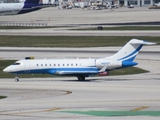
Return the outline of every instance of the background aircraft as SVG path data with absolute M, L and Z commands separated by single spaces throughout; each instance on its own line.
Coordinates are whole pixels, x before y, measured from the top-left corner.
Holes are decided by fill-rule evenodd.
M 85 80 L 85 77 L 93 76 L 98 74 L 101 75 L 107 75 L 107 72 L 111 70 L 127 67 L 134 66 L 139 64 L 133 61 L 141 48 L 142 48 L 143 45 L 152 45 L 156 43 L 147 42 L 141 40 L 133 39 L 129 41 L 122 49 L 112 56 L 103 58 L 95 59 L 38 59 L 32 60 L 30 59 L 20 60 L 9 66 L 2 71 L 6 72 L 16 74 L 16 76 L 15 80 L 18 81 L 19 81 L 18 74 L 50 74 L 54 75 L 71 76 L 75 76 L 79 79 L 77 80 Z
M 49 7 L 49 5 L 41 4 L 39 4 L 39 0 L 25 0 L 25 2 L 9 3 L 0 3 L 0 16 L 7 15 L 14 15 L 27 13 L 35 11 L 41 9 L 45 7 Z

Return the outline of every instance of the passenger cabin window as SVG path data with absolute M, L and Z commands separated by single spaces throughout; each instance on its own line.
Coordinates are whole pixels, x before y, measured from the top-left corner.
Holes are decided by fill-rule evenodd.
M 47 64 L 44 65 L 47 66 Z
M 40 65 L 43 66 L 43 64 Z
M 38 67 L 38 64 L 37 65 Z

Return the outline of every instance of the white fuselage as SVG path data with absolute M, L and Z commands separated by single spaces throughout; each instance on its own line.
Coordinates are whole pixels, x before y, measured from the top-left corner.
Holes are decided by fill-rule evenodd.
M 55 59 L 51 60 L 47 59 L 42 59 L 44 60 L 22 60 L 18 61 L 14 64 L 7 67 L 4 71 L 8 71 L 7 72 L 20 74 L 21 73 L 36 73 L 53 74 L 64 75 L 72 73 L 70 72 L 74 73 L 75 71 L 75 74 L 82 73 L 87 73 L 92 74 L 90 73 L 96 74 L 98 73 L 100 69 L 101 69 L 106 65 L 107 65 L 106 69 L 109 70 L 117 68 L 122 67 L 122 62 L 120 61 L 114 61 L 116 62 L 110 60 L 104 59 Z
M 0 15 L 16 15 L 17 13 L 23 9 L 24 5 L 24 3 L 0 3 Z

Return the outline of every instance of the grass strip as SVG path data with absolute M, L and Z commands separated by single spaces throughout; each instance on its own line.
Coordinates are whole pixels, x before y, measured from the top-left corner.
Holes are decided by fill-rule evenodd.
M 111 76 L 120 75 L 125 75 L 138 74 L 150 72 L 148 71 L 140 68 L 134 67 L 126 67 L 128 68 L 124 68 L 113 70 L 114 71 L 109 71 L 109 75 Z
M 129 67 L 127 68 L 119 69 L 111 71 L 109 73 L 110 76 L 119 75 L 124 75 L 137 74 L 149 72 L 147 71 L 139 68 L 133 67 Z M 0 60 L 0 78 L 13 78 L 16 76 L 13 74 L 11 74 L 3 72 L 3 69 L 8 66 L 14 63 L 16 61 L 14 60 Z M 54 77 L 53 75 L 43 74 L 33 74 L 35 75 L 27 74 L 20 74 L 19 77 L 22 78 L 37 78 L 44 77 L 42 78 L 49 77 Z
M 101 26 L 103 27 L 103 30 L 146 30 L 144 31 L 149 30 L 160 30 L 160 26 L 121 26 L 111 27 L 109 26 L 105 27 Z M 50 28 L 59 28 L 64 27 L 62 28 L 67 27 L 65 28 L 69 27 L 73 27 L 71 26 L 0 26 L 0 29 L 35 29 Z M 98 30 L 98 27 L 96 26 L 94 27 L 85 28 L 71 29 L 74 30 Z
M 143 31 L 156 30 L 160 30 L 160 26 L 123 26 L 109 27 L 104 27 L 102 26 L 103 29 L 101 30 L 139 30 Z M 74 30 L 98 30 L 98 27 L 92 27 L 88 28 L 76 29 L 71 29 Z
M 0 96 L 0 100 L 1 99 L 7 98 L 7 96 Z
M 0 29 L 37 29 L 50 28 L 59 28 L 64 27 L 62 28 L 66 27 L 70 27 L 68 26 L 0 26 Z
M 156 42 L 159 46 L 160 42 L 160 37 L 143 37 L 137 36 L 139 37 L 131 36 L 0 36 L 0 46 L 3 47 L 100 47 L 117 46 L 122 46 L 128 42 L 130 40 L 134 38 L 142 40 L 150 41 L 151 42 Z

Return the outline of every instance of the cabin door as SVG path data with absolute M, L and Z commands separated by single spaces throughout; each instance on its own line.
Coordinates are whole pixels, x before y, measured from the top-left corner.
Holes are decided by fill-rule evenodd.
M 25 73 L 29 73 L 30 71 L 30 62 L 28 61 L 26 61 L 24 66 L 25 68 Z

